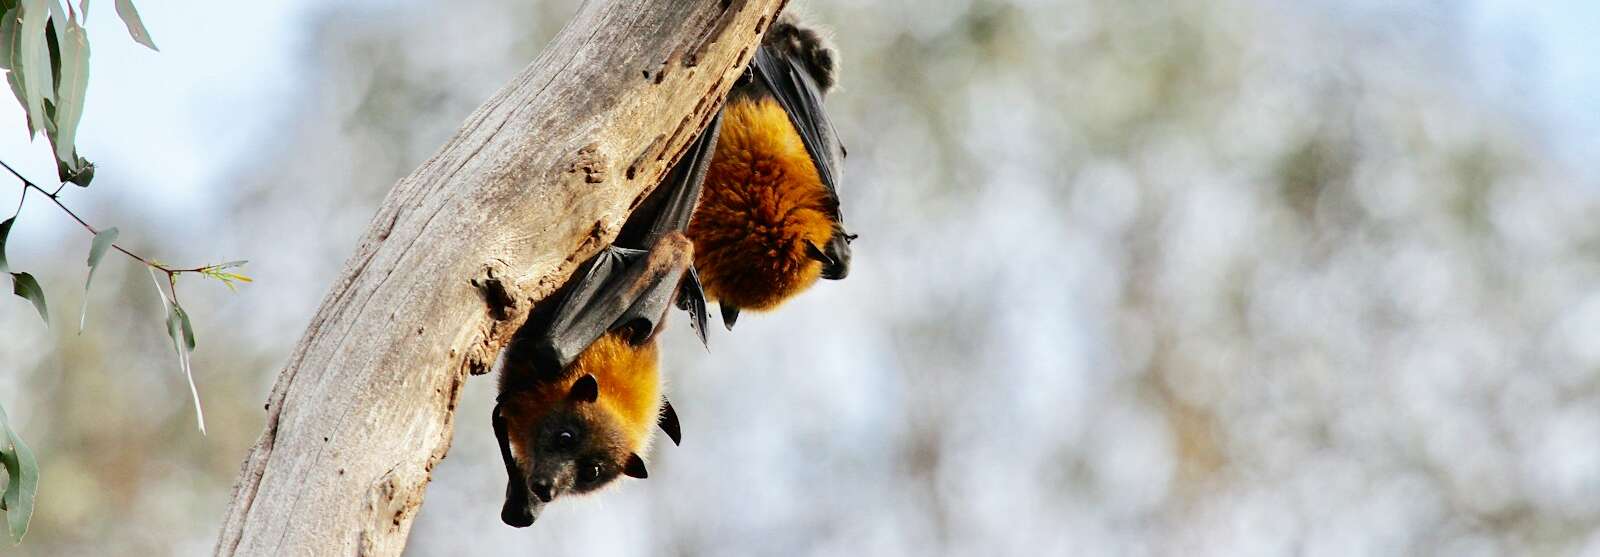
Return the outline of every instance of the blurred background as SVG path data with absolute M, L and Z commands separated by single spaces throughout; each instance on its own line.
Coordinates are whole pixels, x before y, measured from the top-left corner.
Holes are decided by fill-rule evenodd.
M 411 535 L 409 554 L 690 555 L 1600 555 L 1600 181 L 1590 163 L 1600 157 L 1600 4 L 1582 0 L 1222 1 L 1033 0 L 809 1 L 793 5 L 832 29 L 842 57 L 842 88 L 827 101 L 850 152 L 841 193 L 858 254 L 849 280 L 821 284 L 774 314 L 749 316 L 702 351 L 677 318 L 664 350 L 672 397 L 684 421 L 685 446 L 657 445 L 650 479 L 551 507 L 532 529 L 510 529 L 497 519 L 505 481 L 488 423 L 494 379 L 469 381 L 451 453 L 439 466 Z M 533 59 L 580 2 L 457 1 L 216 3 L 178 0 L 140 4 L 161 53 L 133 44 L 106 2 L 90 18 L 93 78 L 78 148 L 100 166 L 94 186 L 64 198 L 93 224 L 120 227 L 125 246 L 179 265 L 247 259 L 255 283 L 236 292 L 193 278 L 179 284 L 200 338 L 194 364 L 210 432 L 201 437 L 149 278 L 126 258 L 109 257 L 89 298 L 89 329 L 74 333 L 89 236 L 37 196 L 28 203 L 7 246 L 12 266 L 40 276 L 57 326 L 47 331 L 22 299 L 0 300 L 0 402 L 38 455 L 44 476 L 30 536 L 4 555 L 208 555 L 241 460 L 260 433 L 267 389 L 388 188 L 436 150 L 470 111 Z M 47 142 L 28 143 L 19 108 L 0 102 L 0 157 L 41 182 L 54 178 Z

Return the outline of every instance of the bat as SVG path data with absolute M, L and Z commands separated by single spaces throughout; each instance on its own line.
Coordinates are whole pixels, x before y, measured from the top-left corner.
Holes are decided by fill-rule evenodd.
M 501 360 L 500 391 L 491 420 L 508 478 L 502 521 L 514 527 L 531 526 L 546 504 L 564 495 L 592 492 L 622 476 L 647 478 L 644 459 L 653 426 L 662 428 L 676 445 L 682 438 L 676 413 L 662 394 L 655 339 L 673 302 L 691 313 L 691 324 L 704 340 L 706 305 L 692 266 L 693 244 L 683 235 L 697 201 L 722 119 L 718 115 L 658 187 L 634 211 L 614 242 L 581 266 L 570 281 L 547 302 L 536 307 L 527 324 L 516 333 Z
M 722 110 L 723 124 L 706 178 L 702 198 L 686 233 L 695 246 L 694 263 L 706 297 L 717 302 L 726 327 L 732 329 L 742 309 L 768 311 L 810 287 L 819 278 L 837 280 L 848 276 L 851 257 L 850 242 L 857 237 L 845 231 L 836 188 L 846 153 L 823 106 L 823 96 L 836 82 L 835 52 L 816 30 L 804 27 L 787 13 L 776 21 L 758 49 L 745 76 L 735 86 Z

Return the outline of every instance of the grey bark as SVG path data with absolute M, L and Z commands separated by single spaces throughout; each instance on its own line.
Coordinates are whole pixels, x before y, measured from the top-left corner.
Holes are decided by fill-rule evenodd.
M 590 0 L 536 61 L 475 111 L 441 150 L 392 189 L 281 372 L 268 398 L 265 430 L 244 462 L 216 548 L 217 555 L 400 555 L 433 468 L 449 449 L 461 387 L 470 374 L 484 374 L 534 303 L 560 286 L 578 265 L 614 237 L 631 209 L 652 189 L 712 116 L 785 0 Z M 494 521 L 500 501 L 485 501 L 487 519 Z

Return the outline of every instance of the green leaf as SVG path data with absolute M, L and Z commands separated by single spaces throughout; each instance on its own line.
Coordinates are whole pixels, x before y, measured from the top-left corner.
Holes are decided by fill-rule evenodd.
M 11 70 L 14 38 L 18 25 L 19 11 L 13 6 L 6 6 L 0 13 L 0 69 Z
M 5 253 L 5 246 L 8 235 L 14 223 L 15 217 L 11 217 L 0 223 L 0 272 L 9 272 L 9 268 Z
M 186 377 L 190 388 L 197 416 L 198 429 L 204 435 L 206 431 L 201 403 L 193 376 L 189 355 L 195 347 L 195 340 L 188 316 L 184 310 L 174 302 L 170 305 L 166 324 L 169 336 L 172 340 L 180 362 L 180 366 Z
M 31 301 L 48 327 L 49 319 L 45 296 L 42 289 L 32 275 L 28 273 L 12 273 L 13 278 L 14 294 Z
M 50 18 L 46 23 L 46 31 L 45 35 L 52 78 L 51 91 L 46 92 L 46 99 L 55 103 L 54 90 L 58 88 L 61 74 L 60 61 L 59 43 L 62 38 L 61 23 L 67 19 L 66 15 L 62 10 L 58 0 L 46 0 L 45 5 L 49 8 Z
M 7 17 L 4 23 L 0 25 L 0 36 L 3 36 L 7 44 L 4 50 L 6 57 L 4 65 L 8 70 L 7 77 L 8 84 L 19 104 L 23 108 L 30 135 L 34 132 L 26 91 L 26 84 L 24 76 L 21 44 L 22 40 L 21 26 L 22 10 L 19 6 L 7 11 Z
M 119 233 L 118 228 L 112 227 L 99 231 L 93 239 L 87 262 L 89 270 L 85 286 L 85 293 L 81 305 L 79 335 L 83 331 L 86 321 L 88 294 L 93 277 L 98 266 L 105 253 L 111 248 Z
M 156 276 L 153 268 L 146 268 L 167 313 L 165 324 L 169 338 L 173 341 L 173 345 L 179 360 L 180 368 L 187 378 L 195 406 L 198 428 L 202 435 L 206 434 L 203 412 L 197 388 L 193 378 L 192 368 L 190 364 L 189 353 L 195 346 L 194 337 L 187 314 L 176 304 L 175 300 L 169 300 Z
M 18 84 L 22 87 L 22 100 L 27 113 L 30 129 L 30 136 L 46 129 L 48 123 L 44 107 L 44 100 L 53 97 L 53 90 L 48 84 L 52 83 L 45 31 L 49 15 L 45 0 L 22 0 L 17 49 L 12 65 L 13 71 L 22 74 Z
M 80 175 L 86 162 L 76 154 L 75 137 L 83 112 L 89 74 L 89 60 L 90 52 L 86 31 L 74 20 L 69 18 L 59 44 L 60 56 L 54 115 L 55 133 L 50 135 L 58 162 L 58 176 L 64 182 Z M 86 187 L 86 181 L 77 185 Z
M 172 308 L 180 326 L 186 348 L 191 353 L 196 347 L 195 339 L 190 320 L 183 308 L 174 303 Z
M 95 172 L 95 165 L 74 152 L 71 165 L 67 160 L 57 160 L 58 176 L 61 181 L 71 183 L 81 187 L 87 187 L 92 180 Z
M 0 408 L 0 435 L 4 435 L 10 450 L 0 450 L 0 461 L 6 470 L 9 480 L 7 488 L 0 500 L 4 502 L 9 532 L 13 543 L 20 543 L 27 531 L 38 489 L 38 467 L 37 462 L 31 450 L 15 432 L 5 422 L 4 410 Z
M 129 34 L 137 42 L 155 51 L 159 51 L 150 36 L 142 21 L 138 12 L 131 0 L 116 0 L 115 7 L 117 13 L 127 26 Z
M 97 267 L 104 255 L 113 245 L 119 235 L 119 230 L 115 227 L 111 227 L 100 231 L 95 236 L 92 242 L 91 249 L 87 260 L 87 264 L 91 270 L 91 278 L 94 269 Z

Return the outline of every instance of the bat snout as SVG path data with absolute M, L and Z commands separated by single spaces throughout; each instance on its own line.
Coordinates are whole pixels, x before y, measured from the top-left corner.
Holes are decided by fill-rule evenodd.
M 508 499 L 502 509 L 501 518 L 504 523 L 510 526 L 518 528 L 528 527 L 534 523 L 543 507 L 544 503 L 538 499 L 528 498 L 522 498 L 522 500 Z
M 501 522 L 506 523 L 507 527 L 522 528 L 531 527 L 534 519 L 538 519 L 539 515 L 539 507 L 542 504 L 530 504 L 530 506 L 512 506 L 508 505 L 501 510 Z

